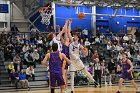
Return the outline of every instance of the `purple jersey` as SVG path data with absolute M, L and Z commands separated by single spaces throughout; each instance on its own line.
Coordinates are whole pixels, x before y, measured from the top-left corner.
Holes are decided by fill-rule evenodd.
M 127 63 L 127 59 L 126 61 L 122 63 L 122 72 L 124 73 L 128 73 L 126 72 L 130 69 L 130 65 Z
M 59 52 L 55 52 L 57 53 L 50 53 L 50 57 L 49 64 L 50 72 L 53 73 L 62 73 L 62 61 L 59 55 Z
M 62 48 L 62 53 L 64 53 L 68 59 L 69 57 L 69 47 L 65 45 L 63 45 Z M 68 69 L 69 64 L 67 63 L 66 63 L 64 68 L 67 69 Z
M 131 66 L 127 63 L 127 59 L 126 61 L 122 63 L 122 73 L 121 78 L 125 79 L 128 78 L 129 80 L 133 80 L 133 77 L 132 72 L 128 72 L 128 70 L 129 70 Z
M 66 56 L 67 57 L 69 58 L 69 47 L 65 45 L 63 45 L 62 48 L 62 54 L 63 52 Z

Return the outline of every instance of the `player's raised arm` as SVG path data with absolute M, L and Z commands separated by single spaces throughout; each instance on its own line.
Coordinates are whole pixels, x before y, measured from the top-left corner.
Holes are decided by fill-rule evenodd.
M 68 31 L 68 36 L 70 40 L 70 42 L 73 42 L 73 40 L 72 36 L 70 32 L 71 32 L 71 26 L 72 20 L 69 20 Z
M 62 35 L 66 30 L 66 26 L 67 28 L 68 21 L 66 19 L 66 22 L 62 30 L 63 31 L 59 31 L 61 32 L 57 35 L 57 39 L 60 40 L 62 36 Z
M 42 65 L 47 66 L 48 66 L 47 62 L 45 61 L 48 61 L 50 58 L 50 53 L 47 53 L 45 57 L 42 62 Z

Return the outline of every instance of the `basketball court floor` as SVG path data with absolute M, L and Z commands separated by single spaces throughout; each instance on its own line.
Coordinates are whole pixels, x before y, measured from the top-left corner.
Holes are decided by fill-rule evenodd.
M 83 87 L 85 86 L 79 88 L 75 88 L 75 93 L 116 93 L 118 87 L 116 86 L 107 86 L 100 88 L 96 88 L 89 86 L 91 87 L 85 87 L 87 86 Z M 9 92 L 2 92 L 5 93 L 19 93 L 17 92 L 22 93 L 50 93 L 50 90 L 48 89 L 36 90 L 32 90 L 32 89 L 29 91 L 25 91 L 27 90 L 23 91 Z M 122 91 L 121 93 L 135 93 L 135 89 L 131 87 L 124 87 L 123 86 Z M 56 89 L 55 92 L 56 93 L 60 93 L 60 89 Z M 68 93 L 70 93 L 70 89 L 69 88 Z

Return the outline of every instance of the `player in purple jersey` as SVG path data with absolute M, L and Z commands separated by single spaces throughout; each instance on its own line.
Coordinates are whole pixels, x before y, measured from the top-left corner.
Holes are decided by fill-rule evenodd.
M 123 81 L 127 78 L 128 78 L 133 85 L 136 90 L 136 93 L 140 93 L 138 90 L 138 87 L 133 78 L 132 72 L 133 70 L 133 65 L 131 61 L 130 59 L 129 61 L 127 54 L 125 53 L 123 54 L 122 55 L 122 73 L 121 77 L 119 81 L 119 91 L 118 89 L 117 93 L 121 93 L 121 90 L 120 90 L 122 86 Z
M 53 43 L 52 46 L 52 48 L 53 52 L 49 53 L 48 52 L 42 62 L 43 65 L 45 66 L 49 66 L 50 74 L 51 93 L 54 93 L 54 89 L 56 84 L 56 80 L 59 87 L 60 85 L 61 91 L 61 93 L 64 93 L 65 89 L 64 91 L 65 87 L 65 83 L 63 78 L 62 67 L 63 59 L 66 60 L 66 61 L 69 65 L 71 62 L 66 56 L 66 55 L 58 51 L 58 44 L 57 43 Z M 49 63 L 46 63 L 46 61 L 49 61 Z
M 72 20 L 66 20 L 66 24 L 65 27 L 66 25 L 64 36 L 64 38 L 61 38 L 62 48 L 62 53 L 64 53 L 68 59 L 69 57 L 69 46 L 71 42 L 68 36 L 68 32 L 70 32 L 71 28 L 71 26 Z M 65 92 L 67 93 L 67 88 L 68 84 L 67 86 L 68 79 L 67 76 L 67 72 L 69 64 L 67 63 L 66 62 L 64 59 L 62 68 L 63 70 L 63 75 L 65 82 Z

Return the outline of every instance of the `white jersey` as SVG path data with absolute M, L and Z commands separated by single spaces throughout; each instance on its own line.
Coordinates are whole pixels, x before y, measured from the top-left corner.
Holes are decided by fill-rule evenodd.
M 75 44 L 75 42 L 72 42 L 69 46 L 69 53 L 70 59 L 75 59 L 80 58 L 80 44 Z
M 62 46 L 61 41 L 57 40 L 55 36 L 52 41 L 51 41 L 49 45 L 52 46 L 53 43 L 57 43 L 58 45 L 58 51 L 62 52 L 60 51 L 62 51 Z

